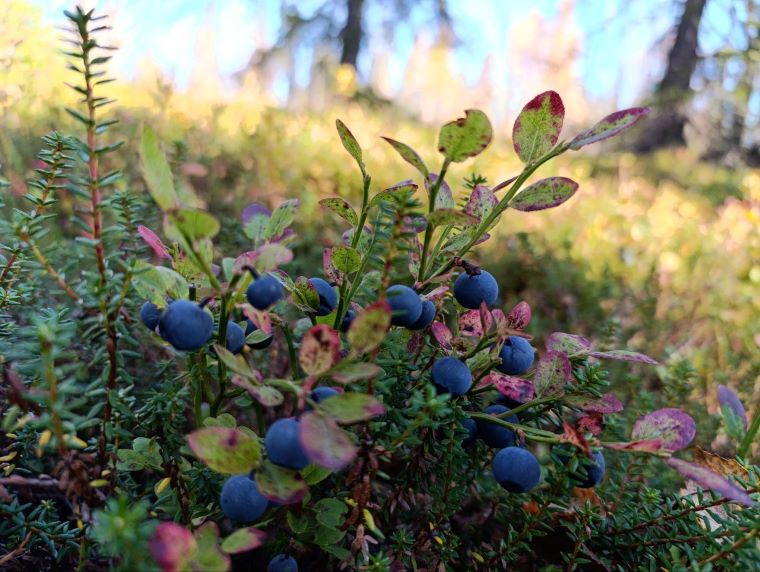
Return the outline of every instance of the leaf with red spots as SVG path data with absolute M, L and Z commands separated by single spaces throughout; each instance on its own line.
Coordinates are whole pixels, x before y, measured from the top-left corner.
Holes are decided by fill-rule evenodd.
M 198 429 L 185 437 L 193 453 L 211 469 L 221 474 L 239 474 L 246 473 L 259 466 L 261 459 L 261 452 L 258 440 L 239 428 L 209 427 L 208 428 Z
M 572 378 L 572 367 L 565 353 L 552 350 L 546 353 L 539 361 L 536 367 L 536 371 L 534 380 L 534 384 L 537 396 L 541 397 L 557 395 L 564 393 L 564 387 Z
M 387 137 L 381 137 L 387 142 L 388 142 L 405 161 L 415 167 L 423 177 L 424 180 L 428 179 L 429 175 L 429 171 L 423 160 L 420 157 L 412 148 L 405 144 Z
M 300 440 L 309 459 L 315 464 L 327 469 L 338 471 L 349 465 L 359 451 L 346 432 L 338 426 L 336 421 L 332 418 L 316 412 L 307 412 L 302 416 L 300 424 Z
M 554 350 L 563 352 L 567 354 L 572 354 L 587 351 L 591 349 L 591 342 L 587 339 L 581 336 L 559 332 L 554 332 L 547 338 L 546 345 L 547 350 Z
M 265 532 L 253 527 L 248 527 L 239 529 L 235 531 L 224 539 L 221 544 L 221 550 L 227 554 L 237 554 L 246 552 L 258 548 L 263 545 L 266 538 Z
M 546 153 L 557 143 L 564 119 L 565 110 L 560 95 L 553 91 L 547 91 L 536 96 L 523 107 L 514 124 L 512 136 L 514 149 L 520 159 L 525 163 L 530 163 L 538 159 Z
M 143 225 L 139 225 L 137 230 L 141 237 L 151 248 L 158 257 L 163 258 L 171 258 L 165 246 L 159 237 L 150 229 Z
M 562 204 L 572 197 L 578 188 L 578 183 L 566 177 L 550 177 L 539 181 L 531 185 L 518 194 L 510 203 L 510 207 L 520 211 L 528 212 L 549 209 L 558 206 Z
M 673 457 L 666 461 L 668 465 L 676 470 L 684 477 L 689 480 L 693 481 L 698 485 L 714 492 L 723 497 L 748 507 L 753 507 L 755 503 L 745 490 L 741 489 L 726 478 L 715 472 L 702 466 Z
M 591 352 L 589 355 L 598 359 L 608 359 L 620 361 L 643 363 L 653 365 L 658 365 L 657 361 L 647 355 L 636 352 L 625 350 L 608 350 L 610 351 L 596 352 Z
M 404 181 L 381 191 L 372 198 L 370 202 L 370 206 L 376 206 L 380 201 L 397 202 L 405 202 L 417 190 L 418 185 L 413 183 L 410 181 Z
M 483 316 L 479 310 L 470 310 L 460 315 L 459 322 L 459 332 L 461 335 L 470 337 L 474 336 L 479 337 L 484 334 L 483 323 Z M 489 311 L 485 318 L 488 330 L 492 327 L 493 321 Z
M 344 199 L 336 197 L 324 199 L 319 201 L 320 206 L 329 209 L 353 226 L 356 226 L 358 219 L 356 212 L 348 202 Z
M 586 145 L 612 137 L 627 129 L 644 117 L 649 114 L 651 108 L 645 107 L 638 107 L 617 111 L 604 118 L 591 128 L 579 134 L 572 139 L 569 144 L 569 148 L 576 151 Z
M 308 491 L 308 486 L 298 472 L 284 467 L 279 466 L 267 461 L 266 460 L 256 472 L 255 477 L 256 483 L 261 494 L 271 501 L 284 505 L 300 503 L 303 498 Z
M 272 335 L 272 322 L 270 314 L 266 311 L 257 309 L 246 303 L 237 305 L 237 306 L 243 313 L 245 317 L 249 320 L 260 330 L 268 335 Z
M 340 119 L 336 119 L 336 127 L 343 145 L 346 150 L 356 161 L 362 173 L 365 174 L 365 166 L 363 160 L 361 147 L 355 137 L 347 127 Z
M 465 213 L 473 216 L 480 220 L 482 220 L 490 214 L 494 207 L 498 204 L 498 200 L 489 187 L 482 185 L 477 185 L 473 190 L 464 209 Z
M 579 431 L 588 432 L 595 436 L 601 434 L 604 428 L 603 423 L 603 414 L 594 412 L 583 415 L 579 418 L 577 424 Z
M 333 248 L 325 248 L 323 251 L 323 270 L 326 277 L 329 282 L 333 282 L 339 286 L 342 284 L 343 280 L 342 274 L 338 270 L 333 263 Z
M 501 394 L 516 402 L 525 403 L 532 400 L 535 395 L 534 385 L 531 381 L 518 377 L 506 375 L 497 371 L 493 371 L 485 376 L 479 385 L 479 387 L 487 386 L 492 384 Z
M 437 209 L 455 209 L 455 203 L 450 185 L 443 179 L 437 192 L 434 208 Z M 425 188 L 429 195 L 431 188 L 438 178 L 438 174 L 430 172 L 429 179 L 425 181 Z
M 434 337 L 440 346 L 442 348 L 446 350 L 452 350 L 453 335 L 447 326 L 441 322 L 435 321 L 431 326 L 432 332 Z
M 585 411 L 604 414 L 608 414 L 621 412 L 625 409 L 622 403 L 613 393 L 607 393 L 601 396 L 603 397 L 597 399 L 581 398 L 581 400 L 577 402 L 570 402 L 574 405 L 576 405 Z
M 391 319 L 391 310 L 387 301 L 381 301 L 370 305 L 356 315 L 349 329 L 347 336 L 352 353 L 359 355 L 372 351 L 382 343 L 390 327 Z
M 311 376 L 319 376 L 330 370 L 340 360 L 340 339 L 337 332 L 325 324 L 319 324 L 314 326 L 306 333 L 300 347 L 299 362 L 304 371 Z
M 457 119 L 444 125 L 439 133 L 438 150 L 449 160 L 453 162 L 461 162 L 482 152 L 491 142 L 493 134 L 491 124 L 484 112 L 474 109 L 465 110 L 465 117 Z
M 524 301 L 521 301 L 512 309 L 506 319 L 506 326 L 516 330 L 524 330 L 529 324 L 532 316 L 530 307 L 528 303 Z
M 696 434 L 696 424 L 692 417 L 680 409 L 670 408 L 663 408 L 640 417 L 634 424 L 631 435 L 631 439 L 642 440 L 660 439 L 663 448 L 673 452 L 687 447 L 692 441 Z
M 438 209 L 427 215 L 427 219 L 431 226 L 435 227 L 443 225 L 466 226 L 476 226 L 480 220 L 464 212 L 453 209 Z

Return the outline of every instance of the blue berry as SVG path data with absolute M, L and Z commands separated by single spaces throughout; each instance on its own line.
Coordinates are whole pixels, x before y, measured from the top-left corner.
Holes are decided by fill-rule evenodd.
M 269 461 L 275 464 L 296 470 L 300 470 L 307 466 L 310 462 L 302 446 L 299 435 L 300 423 L 293 418 L 276 420 L 268 429 L 265 436 L 265 447 Z
M 463 273 L 459 275 L 454 284 L 454 296 L 459 303 L 466 308 L 471 309 L 478 309 L 483 301 L 489 306 L 493 304 L 498 297 L 499 291 L 498 285 L 492 274 L 481 269 L 480 274 L 474 275 Z
M 274 277 L 269 275 L 255 279 L 249 286 L 246 292 L 246 296 L 250 304 L 254 307 L 260 310 L 265 310 L 280 300 L 283 296 L 283 288 L 280 282 Z
M 495 479 L 503 488 L 510 492 L 522 493 L 530 491 L 539 483 L 541 474 L 540 466 L 535 456 L 528 450 L 517 447 L 507 447 L 502 449 L 495 455 L 492 465 L 492 472 Z
M 267 568 L 267 572 L 298 572 L 298 564 L 294 558 L 285 554 L 278 554 L 271 560 Z
M 431 325 L 435 316 L 436 310 L 435 304 L 431 301 L 427 300 L 422 303 L 422 312 L 418 320 L 411 325 L 408 329 L 415 330 L 421 330 Z
M 332 286 L 324 280 L 320 278 L 312 278 L 308 280 L 315 288 L 319 296 L 319 307 L 316 313 L 319 316 L 325 316 L 330 314 L 337 306 L 337 294 Z
M 311 398 L 314 402 L 319 403 L 324 400 L 328 398 L 338 394 L 339 392 L 333 388 L 324 386 L 322 386 L 314 389 L 311 393 Z
M 175 349 L 185 351 L 194 351 L 199 349 L 211 339 L 214 331 L 213 317 L 197 304 L 187 300 L 176 300 L 169 304 L 161 316 L 159 323 L 159 329 L 162 335 Z
M 461 425 L 463 430 L 467 432 L 467 436 L 462 441 L 462 445 L 466 447 L 472 445 L 475 441 L 477 437 L 478 429 L 477 422 L 473 419 L 468 417 L 462 420 Z
M 391 324 L 398 326 L 410 327 L 419 319 L 422 313 L 422 302 L 419 296 L 413 289 L 403 285 L 392 285 L 386 292 L 386 296 L 392 312 Z
M 485 421 L 477 420 L 478 434 L 488 447 L 497 448 L 509 447 L 515 444 L 515 433 L 510 429 L 506 427 Z M 485 409 L 485 413 L 491 415 L 497 415 L 509 411 L 509 408 L 502 405 L 494 404 Z M 510 415 L 503 420 L 513 423 L 519 423 L 519 418 L 515 415 Z
M 227 325 L 226 334 L 226 348 L 234 354 L 239 354 L 242 350 L 245 344 L 245 335 L 243 329 L 234 321 L 230 320 Z
M 161 311 L 155 304 L 150 301 L 146 301 L 142 306 L 140 312 L 140 318 L 142 322 L 149 330 L 154 331 L 158 325 L 161 315 Z
M 472 381 L 472 376 L 470 371 L 466 364 L 460 359 L 452 357 L 444 357 L 437 360 L 432 367 L 431 380 L 441 392 L 447 392 L 453 395 L 458 396 L 465 394 L 470 388 Z
M 510 336 L 504 344 L 499 354 L 502 361 L 497 367 L 498 370 L 508 375 L 520 375 L 526 372 L 532 365 L 534 358 L 534 349 L 527 340 L 518 336 Z
M 348 310 L 344 316 L 341 323 L 340 327 L 340 331 L 344 333 L 348 331 L 356 316 L 355 312 L 352 310 Z
M 254 479 L 246 475 L 237 475 L 227 479 L 222 488 L 220 502 L 222 510 L 227 517 L 245 523 L 256 521 L 264 512 L 268 505 L 268 501 L 260 492 Z
M 583 458 L 580 463 L 577 472 L 578 478 L 572 477 L 573 484 L 580 488 L 591 488 L 599 484 L 603 479 L 606 468 L 605 459 L 601 450 L 593 453 L 593 459 Z M 564 464 L 568 463 L 572 457 L 572 452 L 561 449 L 556 454 Z
M 260 342 L 254 343 L 250 343 L 249 346 L 254 349 L 263 349 L 269 347 L 272 343 L 274 337 L 271 335 Z M 259 328 L 249 320 L 247 320 L 245 334 L 246 338 L 253 332 Z

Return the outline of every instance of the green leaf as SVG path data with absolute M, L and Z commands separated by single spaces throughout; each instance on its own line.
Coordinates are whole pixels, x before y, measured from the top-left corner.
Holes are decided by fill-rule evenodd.
M 230 567 L 230 557 L 219 550 L 219 530 L 217 524 L 211 521 L 207 521 L 197 529 L 194 534 L 198 548 L 197 552 L 191 567 L 194 570 L 202 570 L 205 572 L 226 572 Z
M 347 384 L 376 377 L 382 373 L 382 368 L 375 364 L 371 363 L 358 363 L 343 361 L 336 367 L 330 371 L 330 376 L 336 381 L 340 383 Z
M 365 166 L 363 161 L 361 148 L 358 142 L 352 133 L 340 119 L 336 119 L 336 127 L 343 145 L 346 150 L 356 161 L 363 175 L 366 175 Z
M 356 226 L 358 222 L 358 216 L 350 204 L 344 199 L 336 197 L 324 199 L 319 201 L 320 206 L 331 210 L 343 219 L 353 226 Z
M 539 181 L 531 185 L 518 194 L 511 202 L 509 206 L 517 210 L 525 212 L 543 210 L 555 207 L 561 205 L 574 195 L 578 188 L 578 183 L 566 177 L 550 177 Z
M 348 392 L 335 395 L 319 403 L 319 410 L 334 418 L 340 423 L 353 423 L 370 419 L 385 413 L 385 409 L 381 402 L 376 398 L 367 394 L 351 392 Z
M 221 550 L 227 554 L 237 554 L 249 551 L 259 547 L 263 545 L 266 538 L 266 533 L 253 527 L 248 527 L 237 530 L 225 538 L 221 544 Z
M 297 307 L 302 310 L 308 312 L 315 312 L 319 307 L 319 296 L 313 285 L 309 282 L 307 278 L 300 276 L 295 280 L 293 291 L 293 300 Z
M 348 511 L 348 506 L 343 502 L 337 499 L 331 498 L 323 498 L 314 505 L 313 509 L 316 513 L 316 518 L 318 522 L 327 527 L 332 528 L 338 528 L 343 524 L 345 515 Z
M 328 478 L 333 472 L 327 469 L 314 464 L 311 464 L 301 471 L 301 474 L 307 484 L 311 486 L 318 484 Z
M 446 226 L 450 225 L 459 226 L 473 226 L 478 224 L 479 220 L 475 217 L 464 212 L 452 209 L 438 209 L 427 215 L 428 222 L 434 227 L 443 225 Z
M 137 261 L 133 281 L 135 289 L 141 298 L 149 300 L 162 308 L 166 305 L 166 298 L 179 299 L 186 299 L 189 294 L 189 287 L 183 276 L 170 268 L 159 266 L 154 266 L 142 261 Z
M 258 488 L 262 495 L 274 502 L 281 504 L 293 504 L 301 502 L 307 491 L 308 487 L 298 472 L 274 464 L 266 460 L 257 471 L 255 477 Z
M 349 329 L 347 336 L 352 353 L 356 355 L 360 355 L 371 351 L 378 347 L 385 337 L 391 322 L 391 314 L 390 307 L 386 301 L 381 301 L 368 306 L 357 314 Z
M 560 96 L 555 91 L 548 91 L 538 95 L 525 105 L 515 121 L 512 135 L 514 148 L 519 158 L 525 163 L 530 163 L 538 159 L 545 154 L 557 143 L 564 119 L 564 106 Z
M 461 162 L 480 153 L 490 144 L 493 134 L 491 124 L 484 112 L 475 109 L 465 110 L 465 117 L 457 119 L 444 125 L 439 133 L 438 149 L 450 162 Z
M 309 519 L 305 514 L 298 515 L 294 514 L 291 510 L 286 513 L 286 519 L 290 528 L 294 533 L 298 534 L 302 534 L 308 530 L 309 524 Z M 330 474 L 328 471 L 328 475 Z
M 332 251 L 332 263 L 336 269 L 345 274 L 353 273 L 359 269 L 361 262 L 361 257 L 358 251 L 352 247 L 344 246 L 337 246 Z
M 256 257 L 254 261 L 253 265 L 259 273 L 265 273 L 276 269 L 280 266 L 291 262 L 293 258 L 293 252 L 288 248 L 282 244 L 278 243 L 266 243 L 261 246 L 254 252 Z
M 565 353 L 553 350 L 549 350 L 538 362 L 533 382 L 537 398 L 541 397 L 557 395 L 564 393 L 564 387 L 572 378 L 572 366 Z
M 421 158 L 412 148 L 405 144 L 387 137 L 383 137 L 384 140 L 389 143 L 404 160 L 416 168 L 423 177 L 424 180 L 427 180 L 429 176 L 429 170 Z
M 266 236 L 266 233 L 270 218 L 269 216 L 263 213 L 255 213 L 248 221 L 243 228 L 245 236 L 255 242 L 264 240 Z
M 383 190 L 378 193 L 371 199 L 370 204 L 371 207 L 376 205 L 382 201 L 404 202 L 416 192 L 418 185 L 408 182 L 404 182 Z
M 204 211 L 189 209 L 183 209 L 170 215 L 174 228 L 170 225 L 168 234 L 174 239 L 178 241 L 179 237 L 176 232 L 182 233 L 182 236 L 188 237 L 191 241 L 195 241 L 213 237 L 219 232 L 220 226 L 218 221 L 210 214 Z
M 164 211 L 172 210 L 178 206 L 178 198 L 174 187 L 172 174 L 167 161 L 159 146 L 157 138 L 151 128 L 146 126 L 143 131 L 140 147 L 141 167 L 149 191 L 156 204 Z
M 265 238 L 270 240 L 277 237 L 281 236 L 289 225 L 293 222 L 295 211 L 299 204 L 298 199 L 291 199 L 283 202 L 274 210 L 268 222 L 266 231 Z
M 219 427 L 210 427 L 196 430 L 185 437 L 193 453 L 211 469 L 221 474 L 239 474 L 246 473 L 259 466 L 261 459 L 261 450 L 259 441 L 240 429 L 235 429 Z
M 256 374 L 242 355 L 235 355 L 224 347 L 218 344 L 214 344 L 214 349 L 218 357 L 231 371 L 240 375 L 248 379 L 256 379 Z
M 314 534 L 315 543 L 321 546 L 333 545 L 342 540 L 346 533 L 346 531 L 336 529 L 331 527 L 319 526 L 316 530 Z
M 649 107 L 637 107 L 614 112 L 601 120 L 590 129 L 579 134 L 572 139 L 567 147 L 572 150 L 578 150 L 586 145 L 612 137 L 627 129 L 651 112 Z

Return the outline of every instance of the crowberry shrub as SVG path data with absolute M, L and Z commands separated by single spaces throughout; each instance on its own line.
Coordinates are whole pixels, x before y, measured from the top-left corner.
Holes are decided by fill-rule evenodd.
M 562 205 L 576 194 L 579 184 L 565 176 L 533 177 L 547 161 L 623 132 L 647 114 L 645 107 L 618 111 L 570 139 L 560 140 L 565 111 L 560 95 L 550 90 L 528 101 L 515 122 L 511 140 L 523 171 L 493 185 L 479 173 L 459 185 L 449 170 L 485 151 L 495 135 L 485 113 L 473 109 L 439 129 L 437 173 L 408 144 L 384 138 L 410 168 L 399 165 L 399 176 L 415 176 L 385 190 L 374 186 L 360 143 L 339 119 L 337 135 L 357 168 L 358 201 L 327 197 L 319 203 L 339 218 L 344 240 L 324 249 L 323 267 L 298 270 L 297 200 L 245 207 L 235 231 L 246 248 L 234 248 L 221 239 L 219 219 L 180 191 L 158 136 L 146 125 L 139 140 L 140 174 L 118 189 L 123 173 L 105 169 L 122 145 L 102 139 L 116 122 L 104 117 L 107 49 L 98 43 L 98 17 L 79 9 L 67 14 L 72 26 L 70 55 L 83 107 L 67 110 L 81 130 L 73 135 L 46 135 L 27 210 L 17 208 L 4 223 L 3 310 L 12 320 L 2 331 L 3 429 L 0 487 L 0 565 L 28 568 L 207 570 L 356 570 L 678 569 L 750 564 L 756 559 L 758 470 L 747 458 L 759 425 L 727 387 L 720 395 L 727 432 L 737 444 L 737 460 L 722 459 L 692 445 L 698 426 L 684 410 L 667 407 L 645 413 L 646 403 L 623 405 L 612 392 L 603 363 L 610 360 L 656 366 L 652 357 L 624 349 L 602 349 L 583 336 L 555 331 L 540 343 L 530 335 L 532 308 L 500 291 L 496 278 L 478 263 L 478 251 L 506 215 L 521 216 Z M 65 256 L 56 256 L 46 233 L 58 196 L 66 191 L 81 204 L 78 236 Z M 143 180 L 149 195 L 133 193 Z M 680 493 L 676 473 L 688 481 Z

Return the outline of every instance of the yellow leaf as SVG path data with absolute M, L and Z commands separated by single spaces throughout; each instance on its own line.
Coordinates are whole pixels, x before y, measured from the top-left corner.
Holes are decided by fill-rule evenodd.
M 107 486 L 109 483 L 109 481 L 105 479 L 95 479 L 89 483 L 92 488 L 101 488 Z
M 7 455 L 0 457 L 0 462 L 4 462 L 9 461 L 13 459 L 17 456 L 17 452 L 13 451 Z
M 372 514 L 365 508 L 363 510 L 363 514 L 364 520 L 367 526 L 372 532 L 376 532 L 376 525 Z
M 154 487 L 154 491 L 156 495 L 160 495 L 169 485 L 172 480 L 168 477 L 160 480 Z
M 47 445 L 52 437 L 52 432 L 49 430 L 44 430 L 40 435 L 38 441 L 38 446 L 43 447 Z

